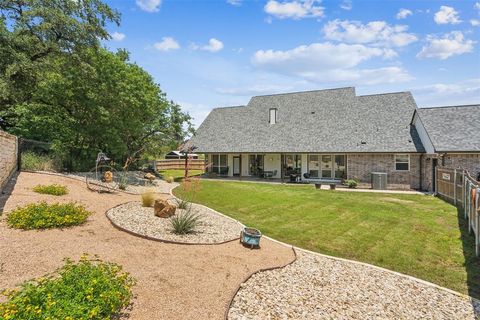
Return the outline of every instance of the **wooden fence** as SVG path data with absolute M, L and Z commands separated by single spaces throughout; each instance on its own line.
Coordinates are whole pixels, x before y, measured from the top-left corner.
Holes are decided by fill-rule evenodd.
M 437 167 L 436 170 L 436 194 L 443 199 L 450 202 L 463 209 L 465 219 L 467 220 L 469 234 L 473 232 L 475 242 L 475 248 L 476 256 L 480 256 L 480 207 L 479 203 L 480 199 L 480 183 L 471 177 L 468 172 L 462 170 Z
M 185 159 L 165 159 L 163 160 L 157 160 L 156 159 L 155 164 L 157 171 L 168 170 L 181 170 L 185 169 Z M 201 159 L 189 159 L 188 162 L 189 170 L 204 170 L 205 166 L 205 160 Z

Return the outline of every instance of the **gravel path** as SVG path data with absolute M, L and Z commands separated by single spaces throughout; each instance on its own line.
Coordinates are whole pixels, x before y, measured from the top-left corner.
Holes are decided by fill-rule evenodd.
M 106 210 L 122 203 L 139 200 L 140 196 L 122 193 L 100 194 L 87 190 L 84 182 L 60 176 L 24 172 L 19 175 L 11 195 L 0 193 L 0 208 L 5 204 L 5 213 L 0 216 L 0 289 L 13 288 L 23 281 L 50 273 L 64 264 L 63 259 L 69 257 L 76 260 L 84 253 L 96 254 L 103 260 L 118 263 L 137 280 L 137 284 L 133 287 L 135 298 L 129 319 L 140 320 L 173 319 L 222 319 L 233 292 L 247 275 L 260 269 L 282 265 L 292 260 L 293 256 L 290 249 L 266 239 L 262 239 L 262 248 L 258 250 L 251 250 L 242 246 L 236 241 L 218 245 L 190 246 L 162 243 L 139 238 L 114 228 L 105 215 Z M 44 200 L 49 203 L 75 201 L 86 206 L 93 213 L 84 225 L 69 228 L 38 231 L 25 231 L 8 228 L 5 222 L 8 212 L 18 206 Z M 70 191 L 67 195 L 58 197 L 34 193 L 31 188 L 39 184 L 65 184 Z M 157 196 L 167 198 L 167 194 Z
M 480 304 L 476 304 L 465 298 L 402 276 L 367 266 L 333 259 L 302 251 L 297 250 L 298 260 L 285 268 L 257 273 L 242 285 L 229 311 L 229 319 L 255 320 L 260 319 L 419 319 L 475 319 L 474 303 L 478 315 L 480 311 Z
M 153 207 L 142 207 L 141 202 L 131 202 L 113 208 L 107 211 L 107 215 L 114 224 L 122 228 L 135 233 L 157 239 L 177 242 L 203 244 L 220 243 L 238 238 L 242 227 L 239 223 L 231 219 L 224 217 L 205 207 L 193 204 L 191 208 L 192 212 L 199 215 L 201 220 L 200 225 L 196 228 L 194 233 L 185 235 L 177 235 L 173 233 L 169 219 L 155 217 Z M 182 214 L 183 210 L 177 209 L 177 214 Z

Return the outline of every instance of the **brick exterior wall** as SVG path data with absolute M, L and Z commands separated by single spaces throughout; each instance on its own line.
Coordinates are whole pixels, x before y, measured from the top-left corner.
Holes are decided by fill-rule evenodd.
M 347 154 L 347 171 L 348 179 L 356 178 L 359 179 L 361 187 L 369 187 L 371 182 L 371 172 L 383 172 L 387 173 L 387 189 L 420 189 L 420 154 L 410 154 L 410 171 L 395 171 L 395 159 L 394 154 Z
M 468 171 L 473 178 L 477 178 L 477 176 L 480 172 L 480 153 L 476 154 L 446 154 L 443 158 L 443 162 L 439 159 L 439 163 L 446 167 L 454 169 L 463 169 Z
M 8 181 L 11 176 L 17 168 L 18 142 L 17 137 L 0 130 L 0 192 Z

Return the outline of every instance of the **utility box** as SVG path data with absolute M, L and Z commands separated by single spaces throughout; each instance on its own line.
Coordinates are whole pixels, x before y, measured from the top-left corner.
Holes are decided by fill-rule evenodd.
M 387 188 L 387 173 L 379 172 L 372 172 L 371 175 L 371 185 L 372 189 L 381 190 L 386 190 Z

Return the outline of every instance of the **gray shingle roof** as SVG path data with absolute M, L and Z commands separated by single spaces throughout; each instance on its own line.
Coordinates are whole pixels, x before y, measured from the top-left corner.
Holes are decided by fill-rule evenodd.
M 437 152 L 480 152 L 480 105 L 467 105 L 465 106 L 433 107 L 431 108 L 419 108 L 418 111 L 419 116 Z
M 212 110 L 190 142 L 197 147 L 196 152 L 220 152 L 224 153 L 235 152 L 267 153 L 274 152 L 424 152 L 423 147 L 415 129 L 409 124 L 416 105 L 412 95 L 408 92 L 361 96 L 356 96 L 354 87 L 344 88 L 261 96 L 253 97 L 247 106 L 219 108 Z M 269 108 L 277 108 L 277 124 L 269 124 Z

